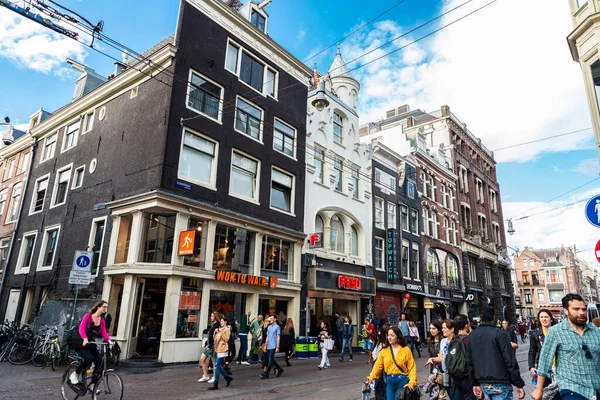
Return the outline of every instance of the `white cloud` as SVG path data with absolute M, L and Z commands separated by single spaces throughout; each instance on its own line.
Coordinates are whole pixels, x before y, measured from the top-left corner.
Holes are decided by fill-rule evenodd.
M 591 126 L 580 67 L 571 58 L 565 38 L 573 29 L 568 5 L 564 2 L 506 0 L 497 2 L 436 34 L 430 39 L 410 45 L 394 54 L 353 72 L 361 84 L 360 105 L 361 124 L 384 117 L 386 110 L 405 104 L 428 111 L 434 111 L 446 104 L 490 150 Z M 588 147 L 593 139 L 591 131 L 496 152 L 496 160 L 504 162 L 533 160 L 545 151 L 563 151 Z M 392 21 L 382 21 L 352 36 L 342 44 L 342 55 L 347 62 L 407 31 L 413 26 L 402 27 Z M 485 4 L 488 0 L 475 1 L 445 16 L 437 27 L 429 26 L 397 41 L 383 49 L 375 51 L 359 61 L 350 65 L 351 69 L 401 47 L 435 29 L 451 22 Z M 444 0 L 444 10 L 456 6 L 464 0 Z M 544 18 L 532 18 L 540 9 L 544 9 Z
M 302 22 L 300 25 L 299 31 L 297 32 L 296 39 L 299 40 L 303 40 L 306 34 L 306 29 L 305 31 L 304 25 Z
M 572 171 L 583 175 L 590 176 L 600 176 L 600 164 L 598 159 L 587 159 L 585 160 L 581 160 L 577 166 Z
M 594 255 L 594 249 L 598 236 L 598 229 L 589 223 L 585 216 L 585 208 L 587 200 L 600 193 L 600 186 L 574 195 L 566 199 L 545 204 L 538 202 L 503 202 L 502 206 L 505 217 L 512 218 L 515 232 L 513 236 L 507 235 L 508 245 L 521 250 L 526 246 L 534 248 L 556 248 L 562 245 L 566 247 L 576 245 L 579 252 L 578 257 L 583 260 L 588 261 L 593 265 L 598 264 Z M 518 219 L 528 215 L 528 218 Z
M 64 77 L 65 71 L 64 62 L 66 58 L 71 58 L 79 62 L 83 62 L 86 56 L 84 47 L 73 40 L 52 31 L 34 22 L 20 16 L 4 8 L 0 8 L 0 56 L 7 58 L 21 68 L 27 68 L 47 74 L 51 72 Z

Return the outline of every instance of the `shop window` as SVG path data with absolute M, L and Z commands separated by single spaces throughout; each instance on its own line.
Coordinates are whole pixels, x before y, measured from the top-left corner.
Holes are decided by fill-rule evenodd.
M 276 238 L 266 236 L 263 238 L 262 253 L 262 258 L 261 275 L 266 276 L 273 275 L 281 279 L 290 279 L 292 271 L 289 263 L 293 263 L 293 243 Z
M 246 305 L 246 293 L 233 292 L 216 290 L 211 290 L 208 310 L 218 312 L 224 315 L 225 318 L 230 322 L 234 321 L 239 322 L 242 313 L 243 313 L 247 310 Z M 210 327 L 210 314 L 209 318 L 206 322 L 206 327 Z
M 200 278 L 192 278 L 184 277 L 182 281 L 178 312 L 176 331 L 176 338 L 194 338 L 199 337 L 200 313 L 201 298 L 202 296 L 201 290 L 202 284 Z
M 149 213 L 144 213 L 144 224 L 142 240 L 143 247 L 141 250 L 141 262 L 154 263 L 171 263 L 173 248 L 174 235 L 176 215 L 164 215 Z
M 120 217 L 119 231 L 117 242 L 117 248 L 114 262 L 115 264 L 126 263 L 127 261 L 130 242 L 131 231 L 132 225 L 132 215 L 124 215 Z
M 330 225 L 330 247 L 332 251 L 340 253 L 344 253 L 344 238 L 345 236 L 344 227 L 341 221 L 337 215 L 335 215 L 331 218 Z
M 183 263 L 187 266 L 201 267 L 204 265 L 203 258 L 201 254 L 202 238 L 202 233 L 204 225 L 203 221 L 192 218 L 190 218 L 188 224 L 187 230 L 195 230 L 194 247 L 193 254 L 188 256 L 184 256 Z
M 230 270 L 239 271 L 243 273 L 250 273 L 254 265 L 254 254 L 256 234 L 247 230 L 219 224 L 216 229 L 215 236 L 213 260 L 213 270 Z
M 265 299 L 261 298 L 259 301 L 259 314 L 264 316 L 264 318 L 271 316 L 275 316 L 276 319 L 282 327 L 284 326 L 287 318 L 288 312 L 288 301 L 282 300 L 269 299 Z

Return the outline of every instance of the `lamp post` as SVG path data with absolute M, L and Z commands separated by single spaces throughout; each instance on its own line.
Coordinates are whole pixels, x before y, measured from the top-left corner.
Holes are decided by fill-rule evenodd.
M 325 91 L 325 82 L 321 81 L 320 81 L 317 86 L 317 92 L 315 98 L 311 103 L 319 112 L 323 111 L 329 104 Z
M 515 230 L 513 226 L 512 219 L 506 219 L 505 221 L 509 222 L 508 223 L 508 227 L 507 232 L 511 235 L 513 235 L 515 232 Z

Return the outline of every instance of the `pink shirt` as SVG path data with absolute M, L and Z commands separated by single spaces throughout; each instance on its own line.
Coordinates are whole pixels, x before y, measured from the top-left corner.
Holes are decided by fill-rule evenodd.
M 92 314 L 88 313 L 84 315 L 84 316 L 79 327 L 79 333 L 82 338 L 83 339 L 87 338 L 86 328 L 89 324 L 90 328 L 94 323 L 92 318 Z M 100 317 L 100 334 L 107 342 L 111 340 L 106 330 L 104 318 Z

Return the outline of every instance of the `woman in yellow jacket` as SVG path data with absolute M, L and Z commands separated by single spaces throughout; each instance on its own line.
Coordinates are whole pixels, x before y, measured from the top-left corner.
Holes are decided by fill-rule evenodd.
M 226 386 L 229 386 L 233 378 L 227 374 L 223 366 L 225 359 L 228 355 L 229 348 L 228 344 L 231 333 L 229 328 L 227 326 L 227 321 L 221 314 L 217 319 L 221 326 L 214 331 L 214 352 L 215 356 L 214 375 L 214 381 L 213 386 L 208 388 L 208 390 L 218 390 L 218 383 L 221 374 L 227 382 Z
M 366 378 L 368 384 L 377 379 L 383 369 L 387 376 L 386 387 L 386 396 L 387 400 L 395 400 L 398 391 L 407 385 L 412 391 L 418 386 L 416 365 L 412 353 L 400 331 L 397 327 L 390 327 L 387 332 L 387 337 L 388 345 L 381 350 L 370 375 Z

